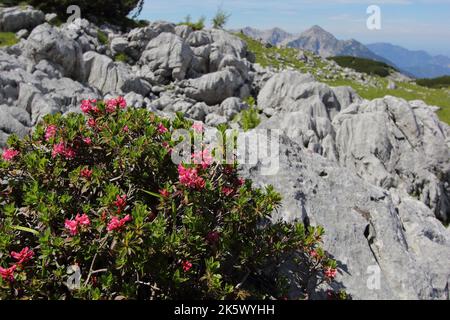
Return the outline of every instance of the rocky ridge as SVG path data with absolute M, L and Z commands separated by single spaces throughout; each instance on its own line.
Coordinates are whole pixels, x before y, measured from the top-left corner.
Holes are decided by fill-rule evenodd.
M 285 198 L 277 217 L 288 220 L 300 219 L 307 223 L 324 225 L 327 232 L 325 247 L 339 261 L 344 272 L 338 275 L 338 281 L 355 299 L 449 299 L 450 263 L 450 232 L 441 222 L 450 222 L 450 127 L 438 120 L 433 108 L 420 101 L 407 101 L 389 96 L 371 101 L 362 99 L 350 87 L 330 87 L 317 81 L 313 75 L 290 70 L 278 71 L 255 64 L 254 57 L 243 40 L 223 30 L 196 30 L 166 22 L 152 22 L 148 26 L 123 33 L 110 26 L 96 26 L 84 19 L 56 27 L 45 21 L 45 14 L 30 8 L 0 9 L 0 31 L 17 32 L 21 35 L 19 44 L 0 50 L 0 146 L 4 144 L 11 133 L 24 137 L 45 114 L 60 112 L 77 112 L 82 99 L 123 95 L 130 105 L 169 115 L 174 112 L 181 112 L 191 119 L 202 121 L 211 126 L 227 123 L 236 128 L 233 117 L 249 107 L 244 99 L 254 96 L 263 121 L 257 129 L 278 129 L 282 132 L 279 168 L 277 175 L 264 176 L 257 172 L 264 164 L 242 166 L 242 172 L 260 185 L 273 184 Z M 367 285 L 373 270 L 380 274 L 380 287 Z M 108 44 L 99 40 L 98 31 L 108 34 Z M 126 61 L 119 61 L 118 55 L 126 56 Z M 259 134 L 257 130 L 248 133 Z

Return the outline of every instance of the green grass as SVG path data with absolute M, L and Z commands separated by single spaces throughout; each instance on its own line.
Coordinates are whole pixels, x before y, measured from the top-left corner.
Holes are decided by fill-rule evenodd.
M 120 53 L 116 55 L 115 56 L 115 61 L 118 62 L 127 62 L 129 59 L 128 55 L 124 53 Z
M 18 41 L 18 40 L 15 34 L 16 33 L 8 32 L 0 32 L 0 47 L 12 46 L 13 45 L 19 42 Z
M 437 106 L 441 108 L 437 113 L 441 121 L 450 124 L 450 89 L 433 89 L 420 86 L 414 83 L 402 82 L 396 82 L 397 88 L 398 89 L 392 90 L 387 89 L 387 80 L 383 79 L 378 79 L 380 85 L 376 87 L 365 86 L 350 80 L 324 81 L 326 83 L 331 86 L 350 86 L 362 97 L 370 100 L 383 97 L 389 95 L 402 98 L 408 101 L 415 100 L 422 100 L 429 105 Z
M 308 66 L 304 62 L 297 60 L 298 50 L 291 48 L 282 48 L 272 47 L 268 48 L 262 43 L 240 33 L 235 34 L 246 42 L 249 50 L 255 54 L 256 62 L 265 67 L 271 66 L 279 70 L 285 69 L 290 67 L 304 73 L 309 72 L 316 75 L 318 80 L 331 86 L 350 86 L 362 97 L 370 100 L 383 97 L 389 95 L 399 97 L 408 101 L 415 100 L 422 100 L 429 105 L 437 106 L 441 108 L 437 113 L 441 121 L 450 124 L 450 89 L 446 88 L 437 89 L 424 87 L 411 82 L 396 82 L 397 89 L 393 90 L 387 89 L 388 80 L 379 76 L 370 76 L 374 85 L 364 85 L 354 80 L 341 78 L 332 80 L 317 76 L 317 72 L 322 70 L 323 74 L 328 72 L 324 69 L 326 65 L 321 59 L 311 54 L 307 54 L 308 58 L 313 61 L 312 66 Z
M 443 88 L 450 88 L 450 76 L 442 76 L 444 77 L 440 77 L 431 79 L 417 79 L 416 83 L 422 86 L 438 89 Z
M 368 59 L 361 58 L 350 56 L 340 56 L 336 57 L 332 57 L 328 60 L 332 60 L 342 67 L 346 68 L 350 68 L 358 72 L 363 73 L 374 75 L 377 75 L 381 77 L 386 77 L 390 75 L 393 71 L 397 71 L 396 69 L 385 63 Z
M 103 45 L 108 45 L 109 43 L 109 39 L 108 35 L 104 32 L 100 30 L 98 30 L 97 33 L 97 38 L 99 42 Z

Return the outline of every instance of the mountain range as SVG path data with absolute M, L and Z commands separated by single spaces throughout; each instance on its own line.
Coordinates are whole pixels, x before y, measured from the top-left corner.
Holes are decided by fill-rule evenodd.
M 279 45 L 311 51 L 324 57 L 339 56 L 352 56 L 370 59 L 387 63 L 395 67 L 404 73 L 417 78 L 431 78 L 446 75 L 450 75 L 450 58 L 442 55 L 437 56 L 433 56 L 424 51 L 412 51 L 399 46 L 387 43 L 377 43 L 365 45 L 355 39 L 345 40 L 339 40 L 332 34 L 319 26 L 314 26 L 299 34 L 293 34 L 279 28 L 275 28 L 267 30 L 259 30 L 254 28 L 248 27 L 241 29 L 240 31 L 251 37 L 273 45 Z
M 409 72 L 418 78 L 432 78 L 446 75 L 450 75 L 450 58 L 443 55 L 433 56 L 422 50 L 416 51 L 409 50 L 402 47 L 387 43 L 373 43 L 366 46 L 373 52 L 386 58 L 391 61 L 400 68 Z

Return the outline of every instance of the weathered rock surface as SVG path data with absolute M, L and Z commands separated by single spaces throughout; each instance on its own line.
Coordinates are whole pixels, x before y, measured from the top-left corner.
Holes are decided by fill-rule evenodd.
M 150 41 L 142 55 L 139 62 L 142 66 L 142 73 L 147 78 L 154 83 L 167 83 L 174 80 L 181 80 L 185 79 L 188 68 L 193 57 L 193 53 L 189 46 L 185 43 L 183 39 L 174 34 L 165 32 L 160 34 L 158 37 Z
M 334 257 L 343 271 L 337 276 L 337 281 L 356 299 L 448 299 L 450 270 L 448 266 L 450 261 L 450 235 L 443 225 L 436 220 L 431 210 L 422 203 L 404 194 L 392 193 L 384 189 L 369 184 L 352 171 L 311 152 L 304 152 L 299 145 L 286 136 L 280 146 L 280 158 L 267 154 L 259 164 L 243 166 L 243 173 L 261 186 L 272 184 L 283 196 L 283 206 L 275 217 L 289 221 L 297 220 L 316 225 L 323 225 L 326 231 L 324 242 L 326 248 Z M 261 175 L 260 170 L 268 166 L 271 161 L 274 166 L 279 165 L 276 174 L 268 175 Z M 251 142 L 257 139 L 258 134 L 249 133 Z M 248 149 L 250 153 L 262 152 L 253 148 Z
M 22 29 L 26 29 L 30 30 L 37 26 L 41 24 L 45 21 L 45 16 L 43 12 L 39 10 L 36 10 L 31 7 L 12 7 L 8 8 L 0 8 L 0 32 L 16 32 Z
M 111 94 L 115 93 L 120 94 L 132 92 L 145 96 L 151 91 L 151 85 L 140 77 L 136 76 L 129 66 L 123 63 L 116 63 L 110 58 L 104 55 L 101 55 L 95 52 L 86 52 L 83 57 L 85 68 L 85 81 L 90 85 L 99 89 L 104 94 L 110 93 Z

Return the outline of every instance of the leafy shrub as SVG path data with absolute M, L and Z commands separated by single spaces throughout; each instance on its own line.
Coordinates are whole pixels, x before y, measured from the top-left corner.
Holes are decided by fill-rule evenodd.
M 443 88 L 449 88 L 450 86 L 450 76 L 443 76 L 441 77 L 429 79 L 417 79 L 416 82 L 419 85 L 425 87 L 438 89 Z
M 342 67 L 351 68 L 358 72 L 385 77 L 389 76 L 393 71 L 396 71 L 396 69 L 386 63 L 372 60 L 350 56 L 340 56 L 336 57 L 332 57 L 328 59 L 334 60 L 337 63 Z
M 192 22 L 191 16 L 189 15 L 188 15 L 183 22 L 179 23 L 179 25 L 185 25 L 189 26 L 195 31 L 203 30 L 205 28 L 205 24 L 206 18 L 203 16 L 198 19 L 197 22 Z
M 234 121 L 238 122 L 245 132 L 246 131 L 256 128 L 261 122 L 260 115 L 259 117 L 259 112 L 256 108 L 256 101 L 254 97 L 250 96 L 244 101 L 251 107 L 248 109 L 244 110 L 239 114 L 238 114 L 234 120 Z
M 280 196 L 270 186 L 263 190 L 252 187 L 252 183 L 239 177 L 235 165 L 212 163 L 211 154 L 206 148 L 197 164 L 174 165 L 170 156 L 180 139 L 172 139 L 173 130 L 188 129 L 191 137 L 202 134 L 202 126 L 185 120 L 180 114 L 173 120 L 163 119 L 143 109 L 127 108 L 123 97 L 103 102 L 83 101 L 82 110 L 85 114 L 54 115 L 45 117 L 30 136 L 22 140 L 12 136 L 0 159 L 0 299 L 154 299 L 201 298 L 228 299 L 279 297 L 285 296 L 286 281 L 277 270 L 286 260 L 295 261 L 303 268 L 297 276 L 307 298 L 320 282 L 332 282 L 336 274 L 336 265 L 320 247 L 323 228 L 305 227 L 300 223 L 267 222 L 271 214 L 280 204 Z M 69 265 L 80 273 L 67 274 Z M 72 279 L 79 286 L 65 286 Z
M 221 8 L 219 8 L 214 17 L 212 20 L 213 28 L 218 29 L 223 29 L 231 16 L 232 15 L 226 12 Z

